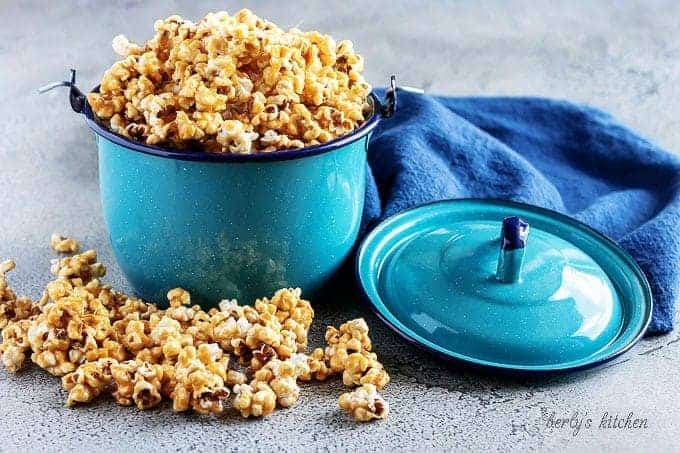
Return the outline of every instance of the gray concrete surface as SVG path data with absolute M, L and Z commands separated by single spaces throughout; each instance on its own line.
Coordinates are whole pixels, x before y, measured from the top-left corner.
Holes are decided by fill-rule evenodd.
M 81 87 L 91 87 L 114 58 L 109 42 L 119 32 L 140 40 L 151 35 L 153 19 L 177 12 L 194 19 L 206 11 L 247 6 L 281 24 L 321 29 L 338 37 L 351 38 L 366 58 L 368 79 L 376 85 L 384 83 L 389 73 L 398 73 L 402 82 L 453 95 L 535 94 L 584 101 L 604 108 L 668 149 L 680 150 L 680 4 L 674 1 L 560 2 L 509 1 L 479 2 L 301 2 L 129 1 L 119 2 L 0 2 L 0 212 L 0 257 L 16 257 L 18 268 L 11 277 L 20 293 L 37 296 L 48 275 L 48 264 L 53 255 L 45 245 L 53 230 L 70 234 L 98 250 L 110 269 L 109 281 L 125 288 L 126 284 L 112 259 L 100 211 L 94 140 L 82 120 L 69 109 L 64 91 L 40 97 L 33 93 L 40 84 L 65 77 L 68 67 L 78 67 Z M 394 380 L 384 393 L 394 408 L 391 418 L 383 423 L 357 426 L 339 413 L 334 403 L 342 388 L 336 383 L 305 386 L 299 405 L 260 421 L 244 421 L 233 416 L 215 418 L 173 414 L 167 407 L 144 413 L 104 401 L 89 407 L 66 409 L 58 381 L 33 367 L 15 376 L 0 370 L 0 451 L 33 451 L 287 450 L 398 450 L 629 450 L 678 449 L 679 423 L 680 341 L 677 333 L 640 342 L 632 351 L 602 369 L 531 382 L 469 373 L 446 366 L 402 342 L 349 299 L 346 307 L 318 307 L 315 338 L 325 325 L 364 313 L 374 331 L 377 347 Z M 648 429 L 628 430 L 598 428 L 604 412 L 648 418 Z M 553 411 L 557 417 L 582 416 L 593 419 L 593 427 L 580 430 L 547 428 L 546 420 Z

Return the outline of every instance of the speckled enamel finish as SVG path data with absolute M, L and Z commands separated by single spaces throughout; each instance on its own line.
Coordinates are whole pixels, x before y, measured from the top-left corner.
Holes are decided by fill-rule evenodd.
M 362 244 L 357 261 L 360 282 L 379 316 L 404 337 L 445 357 L 483 366 L 522 371 L 550 371 L 576 369 L 605 361 L 625 351 L 643 334 L 651 316 L 652 300 L 647 281 L 632 259 L 610 240 L 584 225 L 555 212 L 521 204 L 489 200 L 452 200 L 427 205 L 400 213 L 380 224 Z M 502 223 L 505 216 L 519 216 L 532 226 L 525 248 L 513 250 L 509 254 L 522 252 L 521 277 L 517 282 L 503 282 L 497 276 Z
M 208 307 L 224 298 L 236 298 L 246 304 L 281 287 L 302 287 L 308 296 L 316 295 L 350 253 L 356 240 L 364 202 L 366 162 L 365 152 L 369 133 L 339 148 L 320 154 L 285 160 L 254 162 L 213 162 L 180 160 L 133 151 L 98 134 L 100 188 L 104 215 L 112 247 L 119 265 L 139 296 L 163 304 L 167 290 L 180 285 L 191 292 L 192 299 Z

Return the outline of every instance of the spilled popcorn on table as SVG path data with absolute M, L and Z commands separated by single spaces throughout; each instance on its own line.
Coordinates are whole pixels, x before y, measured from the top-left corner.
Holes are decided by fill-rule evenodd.
M 387 417 L 388 405 L 377 392 L 389 383 L 389 376 L 372 349 L 368 326 L 362 318 L 349 321 L 336 328 L 328 325 L 325 336 L 327 345 L 306 354 L 308 334 L 314 315 L 311 304 L 302 298 L 300 288 L 281 288 L 270 298 L 257 299 L 253 306 L 240 305 L 234 300 L 224 300 L 215 308 L 205 311 L 198 305 L 191 305 L 190 293 L 180 287 L 168 291 L 169 308 L 164 309 L 118 291 L 100 281 L 106 271 L 93 249 L 82 253 L 53 260 L 51 271 L 57 278 L 48 283 L 39 301 L 17 296 L 7 283 L 7 275 L 16 265 L 11 259 L 0 263 L 0 326 L 2 330 L 1 359 L 7 371 L 18 372 L 29 359 L 51 374 L 62 378 L 62 386 L 68 393 L 66 400 L 68 406 L 90 402 L 101 395 L 110 395 L 119 405 L 134 406 L 142 410 L 153 408 L 165 399 L 171 400 L 173 409 L 178 412 L 191 410 L 202 414 L 225 412 L 228 403 L 245 418 L 267 416 L 277 408 L 288 408 L 296 403 L 300 394 L 299 382 L 325 379 L 341 375 L 344 385 L 357 389 L 340 397 L 338 405 L 357 420 L 366 421 Z M 76 250 L 80 247 L 75 240 L 54 235 L 50 243 L 55 250 Z

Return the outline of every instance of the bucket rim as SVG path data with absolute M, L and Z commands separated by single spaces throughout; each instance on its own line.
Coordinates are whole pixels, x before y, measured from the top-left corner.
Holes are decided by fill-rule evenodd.
M 177 150 L 147 144 L 127 138 L 108 129 L 97 120 L 88 102 L 85 102 L 82 110 L 87 124 L 97 135 L 125 148 L 134 151 L 163 158 L 186 161 L 227 163 L 244 162 L 266 162 L 290 160 L 319 155 L 339 149 L 357 141 L 366 136 L 375 129 L 381 118 L 380 103 L 375 93 L 371 92 L 369 96 L 372 112 L 371 116 L 361 126 L 350 133 L 324 143 L 297 149 L 247 154 L 197 152 Z M 98 92 L 100 86 L 96 86 L 91 92 Z

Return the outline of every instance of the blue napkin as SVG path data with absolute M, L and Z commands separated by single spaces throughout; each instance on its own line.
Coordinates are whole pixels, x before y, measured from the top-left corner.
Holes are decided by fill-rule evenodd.
M 416 205 L 434 200 L 474 197 L 510 199 L 559 211 L 585 222 L 615 240 L 634 257 L 650 281 L 654 299 L 653 319 L 647 334 L 665 333 L 673 328 L 675 300 L 680 296 L 680 160 L 630 131 L 607 114 L 593 108 L 562 101 L 537 98 L 448 98 L 400 92 L 397 113 L 391 119 L 382 121 L 371 140 L 368 156 L 370 168 L 364 220 L 364 232 L 387 216 Z

